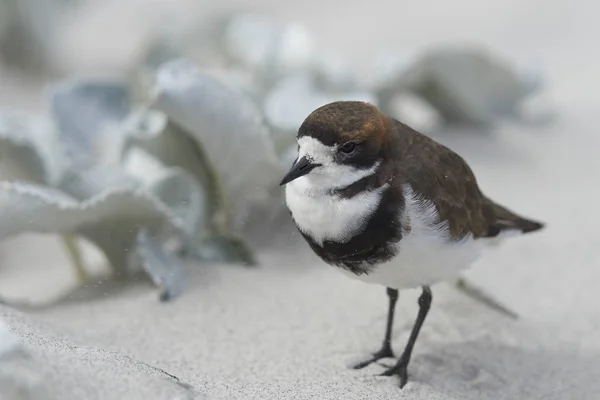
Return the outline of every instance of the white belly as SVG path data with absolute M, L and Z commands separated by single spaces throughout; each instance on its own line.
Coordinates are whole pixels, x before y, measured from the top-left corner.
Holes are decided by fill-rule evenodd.
M 441 281 L 456 277 L 461 271 L 467 269 L 479 258 L 484 242 L 480 239 L 474 240 L 471 234 L 458 241 L 450 241 L 447 222 L 438 222 L 438 211 L 433 202 L 423 200 L 416 196 L 411 187 L 408 183 L 403 189 L 405 200 L 405 207 L 401 218 L 403 226 L 411 228 L 404 231 L 402 239 L 397 246 L 397 255 L 391 260 L 377 266 L 368 274 L 358 276 L 342 270 L 345 274 L 364 282 L 377 284 L 397 289 L 415 288 L 426 285 L 432 285 Z
M 398 253 L 392 260 L 378 265 L 368 274 L 356 275 L 342 268 L 336 268 L 345 275 L 368 283 L 377 284 L 392 288 L 399 289 L 417 288 L 426 285 L 432 285 L 441 281 L 456 277 L 461 271 L 467 269 L 476 261 L 480 254 L 480 240 L 474 240 L 470 237 L 464 239 L 460 242 L 453 243 L 417 234 L 409 235 L 403 237 L 398 247 Z
M 459 272 L 468 268 L 478 259 L 483 241 L 468 236 L 459 241 L 451 241 L 446 222 L 438 223 L 438 211 L 432 202 L 423 200 L 415 196 L 410 185 L 405 185 L 403 189 L 405 200 L 405 209 L 398 211 L 403 226 L 407 228 L 397 246 L 397 255 L 391 260 L 373 267 L 368 274 L 356 275 L 340 267 L 335 268 L 348 276 L 361 281 L 398 289 L 414 288 L 435 283 L 455 277 Z M 286 200 L 295 221 L 301 231 L 313 238 L 315 242 L 322 244 L 325 239 L 344 243 L 363 230 L 368 220 L 379 205 L 383 191 L 388 187 L 383 187 L 376 191 L 365 192 L 348 199 L 309 196 L 305 183 L 301 178 L 286 187 Z

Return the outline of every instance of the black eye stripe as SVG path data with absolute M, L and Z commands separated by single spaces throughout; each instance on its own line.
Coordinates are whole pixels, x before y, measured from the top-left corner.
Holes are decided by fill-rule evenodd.
M 346 142 L 346 143 L 339 147 L 339 151 L 343 153 L 351 153 L 356 147 L 356 143 L 354 142 Z

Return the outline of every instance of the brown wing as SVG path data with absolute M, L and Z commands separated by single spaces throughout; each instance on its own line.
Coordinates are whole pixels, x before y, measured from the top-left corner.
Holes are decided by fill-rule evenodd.
M 451 237 L 458 239 L 470 233 L 476 238 L 496 236 L 500 231 L 508 229 L 518 229 L 525 233 L 540 229 L 542 224 L 522 218 L 487 198 L 481 191 L 473 172 L 464 159 L 450 149 L 438 143 L 432 139 L 415 131 L 396 120 L 402 156 L 399 160 L 406 171 L 405 180 L 409 183 L 416 194 L 433 202 L 437 207 L 441 221 L 448 221 Z

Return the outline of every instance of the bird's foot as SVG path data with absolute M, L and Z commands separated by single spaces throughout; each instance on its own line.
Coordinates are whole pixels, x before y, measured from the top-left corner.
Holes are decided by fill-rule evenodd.
M 370 359 L 361 362 L 353 366 L 353 369 L 361 369 L 367 366 L 384 358 L 394 358 L 395 356 L 390 346 L 383 346 L 380 350 L 374 353 Z
M 408 375 L 407 371 L 408 367 L 408 362 L 404 361 L 404 357 L 401 357 L 397 363 L 392 367 L 380 374 L 380 376 L 392 376 L 397 375 L 400 379 L 400 388 L 404 388 L 408 381 Z

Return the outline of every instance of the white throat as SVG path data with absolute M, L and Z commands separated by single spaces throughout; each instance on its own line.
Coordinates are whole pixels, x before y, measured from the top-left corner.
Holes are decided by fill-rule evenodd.
M 360 169 L 347 165 L 334 162 L 335 147 L 325 145 L 313 137 L 303 137 L 298 140 L 299 146 L 299 159 L 305 156 L 321 166 L 314 169 L 307 175 L 296 179 L 285 186 L 286 202 L 299 229 L 305 234 L 309 236 L 317 243 L 321 245 L 328 240 L 340 243 L 347 242 L 362 231 L 380 203 L 383 194 L 388 185 L 360 193 L 350 198 L 343 198 L 331 193 L 332 189 L 346 187 L 360 180 L 377 172 L 379 162 L 368 169 Z

